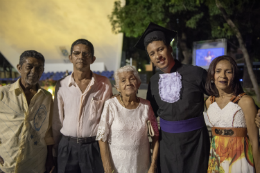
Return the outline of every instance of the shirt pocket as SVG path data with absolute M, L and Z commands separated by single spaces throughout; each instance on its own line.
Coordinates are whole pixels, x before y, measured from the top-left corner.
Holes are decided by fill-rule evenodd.
M 91 101 L 90 108 L 90 116 L 91 120 L 95 120 L 100 119 L 101 113 L 103 106 L 103 101 L 101 100 L 99 100 L 93 97 Z

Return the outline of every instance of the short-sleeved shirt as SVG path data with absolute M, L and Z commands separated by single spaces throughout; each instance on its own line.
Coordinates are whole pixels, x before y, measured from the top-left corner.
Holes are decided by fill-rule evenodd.
M 38 90 L 31 100 L 29 106 L 28 105 L 25 95 L 20 85 L 20 79 L 14 83 L 6 86 L 0 87 L 0 155 L 4 161 L 4 165 L 0 165 L 0 169 L 5 172 L 30 173 L 38 172 L 41 173 L 45 171 L 45 165 L 47 154 L 47 145 L 53 145 L 54 143 L 52 135 L 51 125 L 52 115 L 51 117 L 52 96 L 49 92 L 43 89 L 38 86 Z

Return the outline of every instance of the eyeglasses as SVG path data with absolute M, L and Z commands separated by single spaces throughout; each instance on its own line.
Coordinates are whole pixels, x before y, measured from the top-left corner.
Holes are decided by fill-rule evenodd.
M 77 51 L 73 51 L 72 53 L 75 57 L 79 57 L 82 52 L 82 57 L 89 58 L 93 57 L 92 56 L 92 53 L 84 52 Z

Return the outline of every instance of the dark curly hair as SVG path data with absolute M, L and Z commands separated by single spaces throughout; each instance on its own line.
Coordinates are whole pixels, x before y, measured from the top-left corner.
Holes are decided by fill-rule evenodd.
M 26 59 L 30 57 L 32 57 L 42 61 L 44 65 L 45 61 L 45 60 L 44 56 L 40 53 L 34 50 L 26 50 L 28 51 L 24 51 L 20 56 L 19 64 L 22 66 Z
M 224 55 L 216 58 L 212 61 L 209 67 L 206 81 L 205 88 L 208 94 L 212 96 L 219 97 L 219 93 L 215 85 L 215 83 L 211 83 L 211 80 L 214 80 L 215 70 L 216 66 L 220 61 L 225 60 L 229 61 L 232 67 L 233 75 L 233 77 L 231 83 L 232 90 L 234 95 L 236 95 L 236 96 L 242 93 L 243 93 L 243 89 L 240 83 L 238 75 L 238 69 L 237 65 L 235 61 L 232 57 L 225 55 Z

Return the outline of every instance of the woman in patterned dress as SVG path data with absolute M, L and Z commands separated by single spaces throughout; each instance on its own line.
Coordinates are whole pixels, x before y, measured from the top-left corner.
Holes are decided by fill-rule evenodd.
M 158 129 L 157 122 L 149 101 L 137 97 L 137 91 L 141 83 L 138 73 L 132 66 L 124 66 L 115 73 L 116 88 L 121 94 L 118 96 L 110 99 L 106 101 L 101 117 L 100 123 L 98 128 L 97 139 L 99 141 L 101 156 L 105 172 L 106 173 L 155 173 L 156 169 L 156 163 L 159 145 L 158 138 L 159 134 Z M 153 142 L 153 152 L 152 161 L 150 164 L 150 148 L 148 138 L 148 128 L 154 131 Z M 151 125 L 147 125 L 150 121 Z
M 212 62 L 209 67 L 206 85 L 206 89 L 211 96 L 207 100 L 206 102 L 208 118 L 212 126 L 212 132 L 213 136 L 211 144 L 208 168 L 208 173 L 247 173 L 260 172 L 260 153 L 258 139 L 259 134 L 258 129 L 255 123 L 255 116 L 257 112 L 253 99 L 249 96 L 245 95 L 238 78 L 238 71 L 236 63 L 231 56 L 224 56 L 226 55 L 215 58 Z

